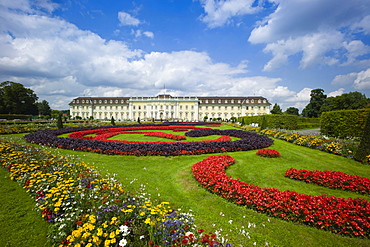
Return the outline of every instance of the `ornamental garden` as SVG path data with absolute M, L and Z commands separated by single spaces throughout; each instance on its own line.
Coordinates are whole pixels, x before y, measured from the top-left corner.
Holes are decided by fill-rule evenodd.
M 360 163 L 351 159 L 353 143 L 268 130 L 215 123 L 168 123 L 112 126 L 82 126 L 57 129 L 46 129 L 24 134 L 6 135 L 0 142 L 0 163 L 9 173 L 10 179 L 17 181 L 31 197 L 40 215 L 48 224 L 48 240 L 50 245 L 67 246 L 294 246 L 307 242 L 307 246 L 365 246 L 370 244 L 370 168 L 366 161 Z

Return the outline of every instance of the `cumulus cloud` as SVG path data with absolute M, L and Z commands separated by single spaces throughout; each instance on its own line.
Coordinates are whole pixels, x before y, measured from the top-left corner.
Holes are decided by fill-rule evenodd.
M 370 67 L 369 69 L 362 71 L 357 74 L 357 78 L 355 80 L 353 85 L 355 89 L 360 90 L 370 90 Z
M 169 88 L 168 92 L 174 95 L 248 95 L 270 93 L 264 97 L 280 94 L 275 89 L 281 78 L 255 77 L 245 77 L 247 66 L 245 60 L 235 67 L 225 63 L 214 63 L 207 53 L 187 50 L 172 52 L 153 52 L 147 53 L 129 48 L 127 44 L 121 41 L 107 40 L 92 32 L 81 30 L 74 25 L 63 20 L 46 15 L 30 15 L 20 11 L 5 11 L 3 8 L 1 17 L 4 24 L 0 26 L 0 79 L 16 81 L 34 90 L 40 98 L 48 100 L 53 109 L 66 109 L 73 98 L 79 96 L 154 96 L 165 86 Z M 140 33 L 149 37 L 155 36 L 150 32 L 144 32 Z M 262 92 L 254 88 L 263 88 Z
M 328 95 L 327 93 L 327 97 L 334 97 L 339 96 L 343 94 L 345 90 L 344 88 L 341 88 L 337 90 L 329 93 Z
M 350 74 L 342 75 L 338 75 L 332 80 L 331 84 L 334 85 L 343 86 L 348 84 L 352 84 L 356 78 L 357 77 L 357 73 L 348 73 Z
M 370 67 L 369 69 L 358 72 L 359 73 L 354 72 L 344 75 L 338 75 L 332 80 L 332 84 L 335 85 L 344 85 L 351 84 L 354 89 L 359 90 L 370 90 Z
M 120 25 L 124 26 L 128 25 L 129 26 L 138 26 L 140 24 L 140 20 L 130 15 L 130 14 L 123 11 L 122 11 L 118 13 L 118 18 L 120 22 Z
M 254 6 L 254 0 L 200 0 L 206 14 L 200 18 L 203 22 L 207 23 L 208 27 L 213 28 L 222 26 L 230 22 L 232 17 L 255 13 L 261 9 L 260 6 Z
M 154 38 L 154 33 L 149 31 L 144 31 L 144 32 L 141 30 L 132 30 L 131 32 L 136 38 L 139 37 L 143 36 L 143 35 L 149 38 L 153 38 L 152 39 Z
M 329 0 L 325 1 L 317 0 L 276 0 L 274 1 L 278 6 L 275 11 L 268 16 L 253 29 L 248 39 L 251 44 L 267 44 L 264 50 L 267 53 L 271 53 L 274 57 L 263 67 L 266 71 L 275 69 L 288 62 L 288 58 L 298 53 L 302 53 L 302 57 L 300 61 L 300 67 L 305 68 L 317 64 L 321 64 L 332 65 L 342 63 L 350 64 L 355 63 L 357 58 L 363 55 L 370 53 L 369 47 L 365 45 L 359 40 L 346 41 L 353 38 L 350 32 L 362 32 L 367 34 L 370 27 L 370 23 L 365 21 L 369 19 L 370 6 L 370 2 L 363 0 L 348 1 L 344 0 Z M 342 49 L 348 51 L 343 53 Z

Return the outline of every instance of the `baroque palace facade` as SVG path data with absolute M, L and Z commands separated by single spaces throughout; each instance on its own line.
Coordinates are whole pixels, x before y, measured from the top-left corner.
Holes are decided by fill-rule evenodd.
M 84 119 L 94 118 L 93 119 L 109 120 L 113 118 L 120 121 L 127 120 L 135 121 L 139 119 L 145 121 L 161 120 L 174 121 L 200 121 L 216 119 L 228 120 L 234 117 L 261 115 L 270 113 L 270 104 L 267 99 L 259 96 L 247 97 L 174 97 L 168 94 L 160 94 L 154 97 L 79 97 L 73 100 L 70 104 L 70 114 L 73 118 L 80 117 Z

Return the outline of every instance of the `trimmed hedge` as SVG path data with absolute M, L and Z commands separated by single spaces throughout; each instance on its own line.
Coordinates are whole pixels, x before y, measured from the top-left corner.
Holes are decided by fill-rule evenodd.
M 253 123 L 257 123 L 265 128 L 269 128 L 284 129 L 294 130 L 297 129 L 298 117 L 299 116 L 293 115 L 286 115 L 270 114 L 268 115 L 250 116 L 240 117 L 238 118 L 238 122 L 242 123 L 244 125 L 249 125 Z
M 0 114 L 0 119 L 14 120 L 15 119 L 29 120 L 32 119 L 32 115 L 16 114 Z
M 341 110 L 337 111 L 323 112 L 321 116 L 321 134 L 328 136 L 340 138 L 355 137 L 362 137 L 367 117 L 370 112 L 370 109 L 360 109 L 358 110 Z

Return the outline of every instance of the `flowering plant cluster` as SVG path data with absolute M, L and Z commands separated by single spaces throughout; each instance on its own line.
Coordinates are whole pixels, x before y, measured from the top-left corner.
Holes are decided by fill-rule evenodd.
M 256 153 L 258 156 L 271 158 L 275 158 L 280 157 L 280 153 L 277 151 L 273 149 L 259 149 Z
M 315 171 L 309 170 L 298 170 L 293 168 L 289 168 L 286 172 L 284 176 L 292 179 L 304 181 L 308 183 L 312 183 L 334 189 L 339 189 L 344 190 L 351 191 L 363 194 L 370 195 L 370 179 L 365 177 L 361 177 L 357 175 L 350 175 L 342 172 L 336 171 L 319 171 L 313 170 Z
M 349 142 L 341 141 L 336 140 L 336 141 L 324 138 L 320 138 L 316 136 L 302 135 L 274 130 L 269 130 L 265 129 L 260 131 L 264 135 L 287 141 L 298 145 L 320 150 L 323 151 L 346 157 L 353 157 L 354 150 L 356 146 L 355 144 Z
M 97 140 L 98 136 L 103 136 L 104 140 L 123 131 L 127 131 L 173 129 L 177 127 L 184 128 L 184 125 L 173 127 L 173 125 L 154 125 L 140 126 L 134 125 L 132 126 L 118 126 L 114 128 L 109 128 L 109 132 L 106 128 L 73 128 L 43 131 L 40 131 L 26 135 L 25 138 L 28 142 L 61 148 L 109 154 L 134 155 L 160 155 L 164 156 L 187 155 L 193 155 L 209 153 L 244 151 L 268 147 L 273 144 L 273 140 L 265 136 L 254 133 L 236 129 L 222 130 L 207 128 L 199 128 L 192 126 L 187 126 L 187 128 L 195 128 L 185 134 L 187 136 L 195 137 L 204 136 L 217 135 L 222 136 L 215 140 L 208 141 L 190 142 L 154 143 L 123 143 L 119 141 L 107 141 Z M 77 132 L 70 135 L 75 138 L 68 138 L 56 137 L 60 134 Z M 240 138 L 240 140 L 230 141 L 229 136 Z M 228 136 L 226 139 L 224 136 Z
M 260 130 L 259 128 L 248 126 L 242 126 L 234 124 L 229 124 L 231 125 L 245 130 L 263 134 L 263 135 L 272 137 L 290 142 L 299 145 L 331 153 L 345 157 L 352 158 L 354 153 L 357 148 L 357 144 L 348 141 L 336 140 L 330 140 L 326 138 L 319 138 L 316 136 L 298 135 L 300 134 L 273 130 L 267 130 L 269 129 Z M 362 161 L 366 164 L 370 164 L 370 154 L 369 158 Z
M 242 205 L 260 212 L 287 220 L 297 222 L 344 235 L 353 236 L 370 237 L 370 203 L 362 198 L 350 199 L 338 198 L 331 196 L 317 196 L 301 194 L 291 191 L 283 191 L 273 188 L 264 188 L 251 184 L 236 180 L 226 174 L 225 169 L 234 163 L 234 159 L 228 155 L 218 155 L 216 156 L 211 156 L 197 163 L 192 166 L 192 171 L 195 178 L 200 184 L 209 190 L 237 204 Z
M 57 157 L 33 147 L 19 146 L 15 144 L 6 142 L 0 142 L 0 164 L 10 172 L 10 178 L 19 182 L 36 201 L 36 206 L 45 220 L 50 223 L 48 236 L 53 245 L 66 246 L 149 246 L 184 246 L 191 241 L 197 246 L 225 246 L 217 240 L 217 236 L 212 234 L 212 239 L 207 235 L 197 231 L 192 214 L 173 210 L 166 201 L 158 204 L 153 204 L 143 191 L 135 194 L 126 192 L 118 181 L 112 176 L 103 177 L 94 169 L 83 163 L 74 163 L 63 157 Z M 210 240 L 214 245 L 208 245 Z M 193 232 L 193 237 L 189 239 Z

